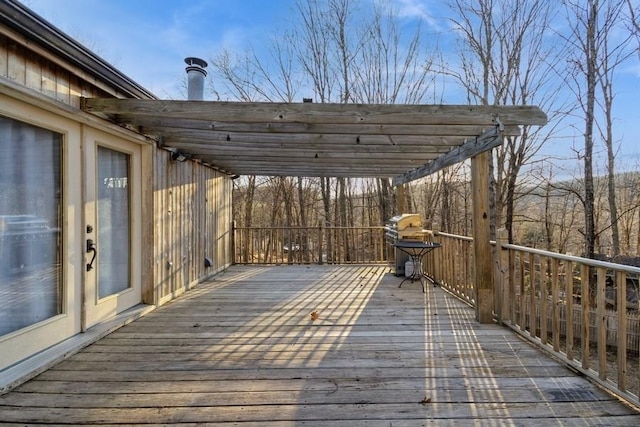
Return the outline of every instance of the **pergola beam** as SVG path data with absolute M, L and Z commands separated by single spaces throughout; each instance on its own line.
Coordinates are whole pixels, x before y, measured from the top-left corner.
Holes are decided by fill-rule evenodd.
M 311 103 L 224 102 L 207 102 L 104 98 L 83 98 L 81 106 L 87 112 L 115 115 L 132 116 L 149 116 L 159 118 L 202 120 L 214 122 L 247 123 L 289 123 L 324 124 L 435 125 L 486 125 L 499 116 L 504 124 L 519 124 L 546 125 L 546 115 L 538 107 L 528 106 L 420 105 Z
M 503 135 L 498 124 L 494 128 L 473 139 L 468 141 L 462 145 L 454 148 L 450 151 L 427 164 L 394 178 L 392 182 L 393 186 L 398 186 L 434 173 L 444 168 L 461 162 L 500 145 L 502 143 Z

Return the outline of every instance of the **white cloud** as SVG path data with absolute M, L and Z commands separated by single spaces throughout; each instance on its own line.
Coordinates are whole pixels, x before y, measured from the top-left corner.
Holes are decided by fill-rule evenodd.
M 409 19 L 416 19 L 424 21 L 430 28 L 437 29 L 441 29 L 441 23 L 435 18 L 433 13 L 427 8 L 427 2 L 423 0 L 392 0 L 393 7 L 399 17 Z

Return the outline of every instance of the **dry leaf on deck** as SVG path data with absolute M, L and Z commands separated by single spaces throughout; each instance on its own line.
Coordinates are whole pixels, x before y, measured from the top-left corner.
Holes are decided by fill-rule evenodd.
M 310 315 L 312 319 L 313 320 L 317 320 L 319 317 L 319 315 L 317 311 L 313 311 Z

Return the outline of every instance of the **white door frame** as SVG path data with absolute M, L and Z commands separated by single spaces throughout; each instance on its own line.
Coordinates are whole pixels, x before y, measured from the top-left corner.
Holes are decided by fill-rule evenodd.
M 77 242 L 81 235 L 81 212 L 78 208 L 82 203 L 82 194 L 81 175 L 78 167 L 81 163 L 81 144 L 82 126 L 77 122 L 50 112 L 12 97 L 0 93 L 0 115 L 62 134 L 62 194 L 63 198 L 61 202 L 62 228 L 61 240 L 62 250 L 61 265 L 62 307 L 61 314 L 4 336 L 0 337 L 0 370 L 31 356 L 80 332 L 81 322 L 81 306 L 80 301 L 82 274 L 76 266 L 85 257 L 78 250 Z
M 141 244 L 142 238 L 141 222 L 142 212 L 142 151 L 140 145 L 98 130 L 86 127 L 83 137 L 83 151 L 84 165 L 83 172 L 85 185 L 84 192 L 84 233 L 83 247 L 85 251 L 85 261 L 82 267 L 85 275 L 84 283 L 83 302 L 82 331 L 119 313 L 141 302 L 142 284 L 141 266 L 142 262 Z M 128 288 L 115 294 L 100 298 L 98 292 L 98 272 L 100 268 L 99 261 L 94 262 L 91 270 L 87 271 L 86 265 L 90 264 L 94 254 L 86 251 L 88 238 L 93 240 L 99 254 L 101 247 L 101 243 L 98 239 L 97 234 L 99 224 L 96 223 L 97 215 L 97 186 L 113 184 L 105 182 L 97 182 L 97 167 L 98 147 L 103 147 L 129 155 L 129 169 L 126 184 L 129 192 L 130 236 L 129 246 L 130 250 L 130 282 Z

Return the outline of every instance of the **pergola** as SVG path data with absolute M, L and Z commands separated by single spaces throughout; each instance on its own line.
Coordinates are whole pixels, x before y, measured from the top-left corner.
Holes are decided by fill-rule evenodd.
M 235 175 L 354 177 L 392 177 L 396 185 L 430 174 L 443 167 L 465 160 L 502 143 L 502 136 L 519 135 L 521 125 L 546 125 L 546 116 L 539 108 L 532 106 L 390 105 L 290 103 L 258 103 L 88 98 L 84 100 L 83 109 L 90 112 L 104 114 L 116 123 L 133 126 L 143 133 L 156 136 L 161 144 Z
M 521 126 L 543 126 L 548 121 L 545 113 L 535 106 L 407 105 L 344 104 L 322 103 L 261 103 L 104 98 L 87 98 L 82 101 L 82 109 L 155 138 L 160 145 L 174 152 L 203 162 L 232 175 L 298 176 L 313 177 L 367 177 L 392 178 L 394 186 L 401 188 L 403 184 L 436 172 L 448 166 L 471 158 L 476 290 L 476 312 L 479 322 L 492 322 L 492 265 L 489 234 L 489 154 L 491 149 L 502 144 L 504 137 L 520 135 Z

